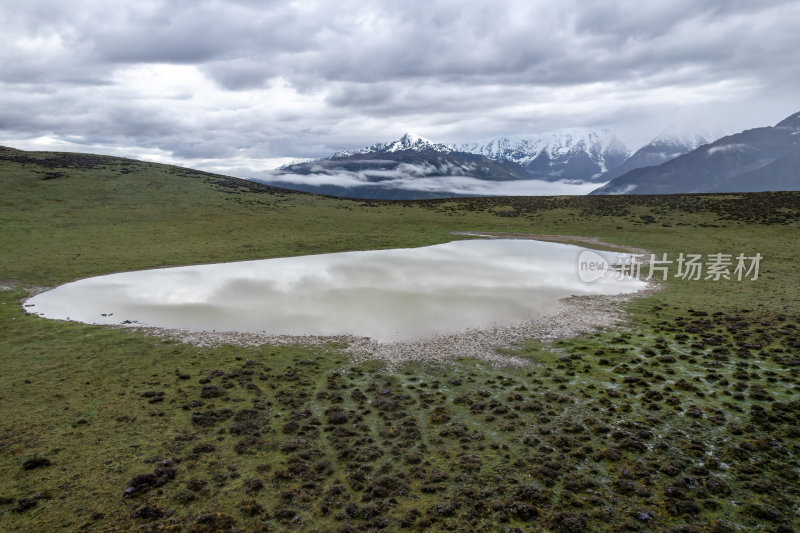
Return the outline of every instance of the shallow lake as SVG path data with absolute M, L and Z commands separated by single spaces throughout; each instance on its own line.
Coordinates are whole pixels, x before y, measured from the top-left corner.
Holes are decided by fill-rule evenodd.
M 580 282 L 577 272 L 578 255 L 586 248 L 531 240 L 494 239 L 457 241 L 429 247 L 350 252 L 127 272 L 83 279 L 34 296 L 26 302 L 28 311 L 47 318 L 66 319 L 94 324 L 120 324 L 129 321 L 136 325 L 188 330 L 254 332 L 278 335 L 363 336 L 378 340 L 401 341 L 534 319 L 550 312 L 561 298 L 577 295 L 612 295 L 643 290 L 645 283 L 634 280 L 617 280 L 612 275 L 590 284 Z M 598 252 L 613 262 L 618 254 Z

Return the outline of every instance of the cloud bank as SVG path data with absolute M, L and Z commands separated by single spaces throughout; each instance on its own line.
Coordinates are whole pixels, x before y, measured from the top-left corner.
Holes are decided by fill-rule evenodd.
M 445 195 L 488 196 L 530 196 L 553 195 L 584 195 L 605 184 L 572 180 L 550 181 L 538 180 L 494 181 L 484 180 L 468 176 L 427 176 L 425 167 L 408 164 L 403 164 L 392 170 L 375 170 L 354 172 L 342 171 L 309 174 L 273 173 L 264 173 L 253 180 L 288 188 L 298 185 L 315 186 L 334 186 L 349 189 L 366 186 L 390 190 L 399 190 L 438 193 Z

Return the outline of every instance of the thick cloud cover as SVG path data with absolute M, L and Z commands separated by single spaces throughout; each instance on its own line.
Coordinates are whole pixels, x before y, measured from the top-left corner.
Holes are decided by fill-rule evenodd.
M 572 126 L 611 127 L 635 148 L 677 118 L 736 130 L 774 123 L 800 107 L 796 94 L 800 79 L 799 3 L 794 0 L 739 1 L 695 0 L 644 3 L 622 0 L 509 1 L 477 4 L 443 0 L 303 2 L 208 1 L 132 1 L 108 3 L 85 0 L 31 0 L 0 5 L 0 143 L 27 149 L 46 148 L 104 152 L 184 164 L 241 175 L 273 167 L 292 158 L 325 156 L 334 151 L 393 139 L 409 129 L 440 142 L 457 143 L 501 134 L 534 133 Z

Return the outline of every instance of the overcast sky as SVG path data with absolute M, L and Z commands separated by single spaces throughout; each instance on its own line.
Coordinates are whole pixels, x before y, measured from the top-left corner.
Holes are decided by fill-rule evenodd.
M 395 139 L 408 130 L 440 142 L 456 143 L 505 134 L 539 133 L 567 127 L 612 128 L 633 150 L 674 121 L 702 129 L 721 128 L 731 131 L 771 124 L 800 109 L 800 1 L 670 0 L 651 2 L 620 0 L 537 0 L 477 2 L 427 0 L 377 1 L 126 1 L 0 1 L 0 143 L 20 148 L 92 151 L 181 164 L 242 175 L 274 166 L 288 159 L 326 156 L 335 151 Z

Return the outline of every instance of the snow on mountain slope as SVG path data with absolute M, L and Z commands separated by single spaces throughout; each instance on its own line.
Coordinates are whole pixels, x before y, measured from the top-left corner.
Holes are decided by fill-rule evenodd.
M 609 130 L 567 129 L 539 135 L 520 135 L 508 137 L 498 137 L 477 143 L 466 143 L 456 147 L 462 151 L 480 154 L 491 159 L 518 163 L 531 173 L 532 177 L 549 180 L 568 179 L 595 180 L 599 174 L 620 165 L 629 155 L 628 148 Z
M 668 145 L 678 146 L 682 149 L 686 149 L 687 152 L 695 149 L 705 144 L 708 144 L 726 135 L 728 132 L 718 131 L 700 131 L 695 128 L 689 128 L 676 124 L 671 124 L 656 136 L 649 144 L 656 145 Z
M 673 124 L 666 128 L 650 142 L 638 150 L 621 164 L 609 170 L 602 175 L 602 181 L 609 181 L 635 169 L 658 165 L 692 151 L 703 145 L 708 144 L 725 135 L 721 132 L 698 132 Z
M 377 143 L 363 149 L 336 152 L 330 159 L 344 158 L 359 154 L 378 153 L 391 153 L 410 150 L 418 152 L 429 151 L 445 153 L 456 151 L 454 147 L 445 144 L 437 143 L 423 137 L 407 131 L 399 140 L 387 143 Z

